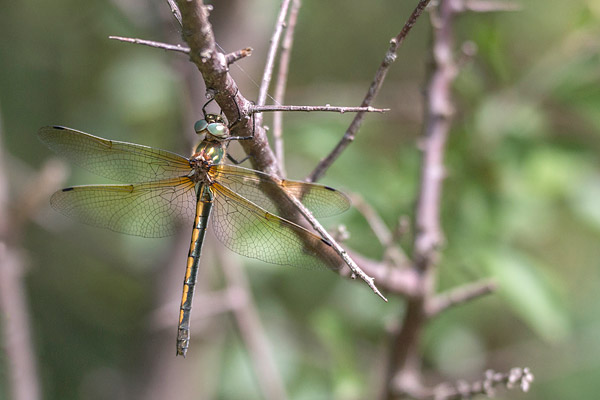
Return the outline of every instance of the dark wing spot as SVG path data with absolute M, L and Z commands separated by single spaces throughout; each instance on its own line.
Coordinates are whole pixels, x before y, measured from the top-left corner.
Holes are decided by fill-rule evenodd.
M 321 238 L 321 241 L 327 245 L 331 247 L 332 247 L 332 244 L 327 240 L 323 238 Z

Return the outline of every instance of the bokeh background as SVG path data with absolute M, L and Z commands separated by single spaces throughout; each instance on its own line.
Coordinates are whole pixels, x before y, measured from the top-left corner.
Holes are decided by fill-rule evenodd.
M 440 290 L 485 277 L 495 277 L 501 286 L 497 293 L 449 311 L 427 326 L 422 346 L 430 383 L 478 378 L 486 368 L 530 367 L 537 378 L 529 394 L 500 392 L 498 398 L 557 399 L 595 399 L 600 389 L 600 7 L 598 0 L 552 1 L 526 0 L 520 11 L 488 14 L 467 13 L 456 19 L 457 55 L 466 40 L 479 51 L 464 62 L 455 84 L 456 115 L 448 147 L 443 199 L 443 227 L 447 238 L 440 266 Z M 227 301 L 223 263 L 242 264 L 269 344 L 290 399 L 373 399 L 381 388 L 390 328 L 401 319 L 403 303 L 398 297 L 385 304 L 363 284 L 330 274 L 273 266 L 239 257 L 225 249 L 210 235 L 204 250 L 192 345 L 187 359 L 175 358 L 176 321 L 189 237 L 188 226 L 171 239 L 141 239 L 85 226 L 62 217 L 43 201 L 18 239 L 26 267 L 24 277 L 36 362 L 44 399 L 123 399 L 127 398 L 260 399 L 261 393 L 248 352 Z M 3 172 L 9 179 L 11 201 L 21 198 L 44 164 L 54 156 L 35 137 L 40 126 L 60 124 L 108 138 L 139 143 L 188 154 L 193 142 L 192 122 L 202 114 L 191 106 L 203 90 L 202 80 L 184 55 L 108 40 L 109 34 L 180 43 L 178 26 L 164 1 L 25 0 L 0 4 L 0 112 L 2 127 Z M 430 43 L 429 18 L 422 17 L 402 48 L 375 105 L 392 108 L 386 115 L 369 115 L 356 140 L 330 170 L 322 182 L 362 196 L 392 228 L 401 216 L 412 216 L 418 181 L 418 137 L 422 129 L 423 97 Z M 375 2 L 303 0 L 293 51 L 286 104 L 358 105 L 391 39 L 397 34 L 416 2 L 385 0 Z M 255 99 L 279 1 L 217 1 L 211 17 L 219 44 L 228 52 L 251 45 L 255 53 L 231 69 L 244 96 Z M 336 143 L 353 117 L 348 115 L 305 113 L 284 115 L 286 164 L 289 178 L 302 179 Z M 344 223 L 351 234 L 346 246 L 373 258 L 381 257 L 384 250 L 356 209 L 324 222 L 328 227 Z M 64 186 L 106 181 L 72 165 Z M 9 361 L 4 350 L 0 355 L 0 398 L 8 398 Z M 410 253 L 411 232 L 402 237 L 402 245 Z M 7 324 L 11 316 L 2 315 L 1 324 Z

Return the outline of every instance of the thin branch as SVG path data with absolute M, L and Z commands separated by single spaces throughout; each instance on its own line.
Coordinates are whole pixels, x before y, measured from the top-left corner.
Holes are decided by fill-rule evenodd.
M 408 217 L 404 215 L 399 217 L 395 226 L 391 233 L 390 245 L 385 250 L 382 258 L 384 261 L 390 260 L 398 266 L 408 266 L 411 262 L 402 249 L 399 244 L 401 239 L 410 231 L 410 221 Z M 397 263 L 404 258 L 407 258 L 401 264 Z M 401 254 L 397 253 L 401 252 Z
M 141 39 L 135 38 L 131 38 L 116 36 L 109 36 L 109 39 L 111 39 L 129 43 L 138 44 L 158 48 L 165 50 L 178 52 L 186 54 L 189 54 L 190 48 L 184 46 L 178 45 L 180 44 L 174 45 L 160 42 Z
M 431 15 L 433 30 L 433 70 L 428 83 L 426 99 L 426 124 L 421 145 L 422 153 L 420 185 L 416 207 L 415 224 L 415 235 L 413 245 L 413 269 L 419 277 L 419 292 L 412 298 L 408 299 L 400 331 L 392 336 L 392 351 L 390 355 L 384 398 L 391 399 L 402 393 L 414 394 L 423 392 L 421 368 L 420 342 L 424 325 L 428 319 L 426 308 L 434 294 L 435 269 L 438 259 L 438 249 L 443 239 L 440 223 L 440 210 L 442 183 L 444 172 L 443 162 L 446 140 L 449 132 L 453 110 L 451 96 L 451 85 L 456 75 L 457 70 L 453 60 L 453 26 L 454 13 L 451 0 L 440 0 L 435 11 L 440 15 Z
M 4 242 L 0 242 L 0 308 L 2 316 L 3 340 L 2 348 L 4 349 L 7 360 L 9 375 L 9 383 L 10 398 L 17 400 L 41 399 L 39 380 L 37 374 L 36 360 L 31 337 L 30 318 L 27 302 L 26 290 L 23 281 L 23 274 L 24 266 L 20 256 Z
M 414 297 L 419 292 L 420 277 L 415 271 L 408 267 L 408 263 L 406 263 L 399 268 L 388 263 L 370 259 L 365 257 L 358 253 L 349 250 L 348 252 L 353 260 L 357 263 L 366 274 L 372 277 L 378 282 L 378 286 L 383 290 L 401 297 L 410 298 Z M 350 277 L 353 272 L 345 268 L 338 271 L 339 274 L 346 277 Z
M 196 307 L 190 318 L 191 324 L 196 325 L 201 320 L 217 316 L 231 311 L 238 307 L 243 306 L 238 302 L 233 301 L 238 297 L 231 294 L 233 293 L 227 289 L 210 292 L 202 292 L 195 294 L 195 302 L 202 305 L 202 307 Z M 149 325 L 152 330 L 172 329 L 173 325 L 173 310 L 179 305 L 179 301 L 165 302 L 152 312 Z
M 389 47 L 380 65 L 361 105 L 363 107 L 369 106 L 377 95 L 381 87 L 391 65 L 397 59 L 397 51 L 423 11 L 431 0 L 420 0 L 418 4 L 397 36 L 391 39 Z M 319 180 L 324 175 L 326 171 L 354 139 L 360 127 L 365 116 L 364 112 L 359 112 L 353 120 L 340 141 L 328 156 L 321 160 L 317 166 L 307 178 L 307 181 L 312 182 Z
M 275 88 L 274 99 L 277 104 L 282 104 L 284 100 L 290 61 L 295 29 L 297 21 L 299 10 L 301 6 L 301 0 L 293 0 L 291 9 L 288 18 L 286 34 L 283 41 L 279 63 L 277 79 Z M 273 134 L 275 150 L 275 154 L 282 172 L 285 177 L 284 148 L 282 130 L 283 132 L 283 114 L 280 112 L 275 112 L 273 119 Z
M 363 197 L 357 194 L 352 194 L 351 198 L 353 206 L 362 214 L 383 247 L 385 248 L 386 258 L 391 260 L 397 266 L 406 265 L 408 258 L 403 250 L 395 243 L 395 239 L 393 233 L 388 228 L 383 220 L 373 207 L 365 201 Z
M 507 1 L 479 0 L 466 0 L 456 5 L 455 12 L 462 12 L 466 11 L 479 12 L 494 12 L 513 11 L 517 11 L 521 10 L 522 6 L 520 4 Z
M 324 112 L 336 112 L 340 113 L 355 112 L 359 113 L 370 112 L 374 112 L 381 113 L 389 111 L 387 108 L 381 109 L 370 107 L 353 107 L 331 106 L 328 105 L 324 106 L 308 106 L 286 105 L 265 105 L 261 106 L 255 105 L 250 107 L 248 111 L 251 113 L 274 112 L 284 111 L 297 112 L 311 112 L 315 111 Z
M 374 282 L 374 278 L 366 274 L 356 263 L 350 256 L 321 225 L 299 200 L 293 196 L 286 194 L 289 199 L 306 219 L 310 224 L 322 237 L 328 241 L 332 248 L 344 261 L 349 267 L 352 272 L 352 279 L 357 276 L 365 282 L 373 291 L 375 293 L 385 301 L 388 301 L 384 295 L 379 291 Z
M 257 102 L 258 105 L 263 105 L 265 104 L 269 87 L 273 70 L 278 47 L 281 34 L 285 25 L 285 18 L 290 4 L 290 0 L 283 0 L 281 5 L 274 32 L 270 42 L 270 46 L 264 71 L 259 90 Z
M 497 283 L 493 280 L 482 280 L 482 281 L 471 283 L 448 291 L 448 292 L 439 294 L 428 302 L 426 312 L 429 319 L 452 307 L 460 305 L 493 292 L 497 289 Z
M 267 336 L 261 323 L 246 275 L 234 258 L 225 254 L 221 254 L 221 264 L 224 273 L 228 288 L 234 298 L 232 302 L 241 306 L 232 308 L 232 312 L 235 318 L 238 329 L 247 349 L 259 382 L 264 398 L 268 400 L 284 400 L 288 397 L 282 380 L 268 343 Z
M 173 0 L 167 0 L 167 2 L 170 8 L 171 12 L 178 22 L 181 27 L 182 25 L 182 16 L 180 11 L 175 1 Z
M 483 380 L 470 383 L 463 381 L 458 381 L 455 385 L 443 384 L 437 387 L 434 392 L 434 395 L 428 398 L 438 400 L 447 400 L 470 399 L 474 396 L 479 395 L 485 395 L 489 398 L 496 396 L 495 390 L 499 385 L 509 389 L 519 388 L 522 392 L 528 392 L 534 377 L 529 368 L 525 368 L 513 368 L 507 373 L 502 373 L 491 370 L 486 371 Z
M 241 49 L 231 53 L 226 54 L 225 58 L 226 60 L 227 65 L 231 65 L 239 60 L 243 58 L 248 57 L 252 54 L 253 49 L 250 47 L 246 47 L 248 48 Z
M 13 232 L 16 227 L 20 233 L 23 229 L 22 224 L 27 221 L 20 220 L 17 228 L 12 210 L 13 205 L 9 204 L 9 194 L 8 178 L 5 174 L 9 171 L 5 166 L 2 138 L 2 122 L 0 118 L 0 306 L 2 347 L 5 351 L 8 368 L 8 387 L 9 397 L 16 400 L 35 400 L 41 398 L 40 385 L 33 341 L 31 336 L 30 317 L 25 286 L 23 276 L 24 264 L 18 244 L 21 234 Z M 39 202 L 34 205 L 39 209 Z
M 451 96 L 451 85 L 458 72 L 453 59 L 454 46 L 452 25 L 454 14 L 450 0 L 442 0 L 439 6 L 439 15 L 432 15 L 434 30 L 433 56 L 435 69 L 429 81 L 427 92 L 427 121 L 421 148 L 423 153 L 421 165 L 421 175 L 419 192 L 416 209 L 415 224 L 414 258 L 416 267 L 422 270 L 426 270 L 433 264 L 437 248 L 441 245 L 444 239 L 440 223 L 440 214 L 442 183 L 445 176 L 445 169 L 443 163 L 445 147 L 451 124 L 451 120 L 454 112 Z

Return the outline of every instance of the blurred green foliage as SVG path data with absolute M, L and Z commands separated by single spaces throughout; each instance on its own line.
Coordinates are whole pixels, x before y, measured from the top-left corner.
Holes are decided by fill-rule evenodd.
M 457 52 L 464 41 L 471 41 L 479 51 L 465 62 L 455 83 L 456 114 L 446 156 L 447 171 L 443 199 L 443 226 L 447 241 L 440 266 L 439 287 L 443 290 L 484 277 L 495 277 L 502 287 L 497 294 L 449 311 L 428 325 L 423 346 L 431 382 L 478 378 L 484 368 L 531 367 L 536 377 L 531 394 L 505 393 L 499 397 L 538 399 L 594 398 L 598 392 L 600 303 L 600 7 L 597 0 L 553 1 L 523 0 L 520 12 L 464 15 L 456 20 Z M 180 398 L 261 399 L 249 356 L 230 318 L 222 315 L 206 319 L 185 360 L 175 359 L 175 325 L 186 251 L 175 252 L 172 247 L 187 240 L 187 231 L 175 239 L 141 240 L 69 222 L 46 206 L 33 220 L 23 242 L 28 261 L 27 286 L 44 399 L 94 399 L 140 397 L 151 376 L 148 360 L 155 353 L 169 353 L 168 361 L 193 372 L 163 377 L 186 389 Z M 0 109 L 13 199 L 17 197 L 50 155 L 34 135 L 42 125 L 61 124 L 102 136 L 188 153 L 192 128 L 184 124 L 189 84 L 180 73 L 185 56 L 107 40 L 110 34 L 173 42 L 178 34 L 177 24 L 169 20 L 166 2 L 53 1 L 3 2 L 0 21 Z M 398 298 L 385 305 L 361 283 L 343 280 L 335 275 L 282 268 L 244 259 L 258 309 L 290 399 L 345 399 L 374 398 L 386 362 L 387 329 L 401 318 L 403 303 Z M 400 216 L 412 216 L 419 175 L 418 137 L 422 129 L 422 96 L 429 56 L 429 20 L 424 15 L 403 46 L 376 105 L 393 109 L 384 115 L 369 115 L 357 138 L 324 178 L 324 183 L 362 195 L 392 228 Z M 392 37 L 396 35 L 416 2 L 376 2 L 304 0 L 294 45 L 286 104 L 358 105 Z M 252 45 L 255 55 L 231 70 L 246 97 L 255 99 L 269 37 L 279 2 L 262 0 L 253 2 L 214 2 L 213 21 L 218 41 L 228 51 Z M 336 143 L 353 116 L 305 113 L 285 115 L 286 165 L 290 178 L 302 179 Z M 362 216 L 355 210 L 324 222 L 329 226 L 344 222 L 351 234 L 347 246 L 375 259 L 384 252 Z M 216 290 L 224 285 L 216 256 L 223 249 L 211 239 L 202 262 L 205 290 Z M 156 309 L 166 303 L 170 306 L 173 324 L 158 330 L 151 322 Z M 68 185 L 103 181 L 75 168 Z M 6 395 L 6 358 L 0 365 L 0 399 Z M 202 81 L 191 65 L 185 67 L 197 86 Z M 410 232 L 401 242 L 410 254 Z

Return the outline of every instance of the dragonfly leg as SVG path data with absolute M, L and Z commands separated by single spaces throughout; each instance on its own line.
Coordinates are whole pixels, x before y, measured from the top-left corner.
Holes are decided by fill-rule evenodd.
M 231 136 L 226 138 L 225 140 L 229 141 L 236 140 L 249 140 L 254 139 L 255 129 L 256 123 L 254 113 L 251 118 L 252 118 L 253 123 L 252 134 L 249 136 Z M 235 122 L 229 127 L 230 131 L 233 129 L 236 124 L 242 121 L 243 120 L 239 119 Z
M 247 156 L 240 160 L 235 159 L 235 158 L 228 153 L 227 152 L 226 156 L 233 164 L 237 165 L 241 164 L 253 156 L 250 155 L 247 155 Z
M 215 96 L 212 94 L 210 94 L 210 99 L 204 104 L 202 108 L 203 115 L 205 118 L 207 114 L 206 112 L 206 108 L 211 102 L 215 101 Z

